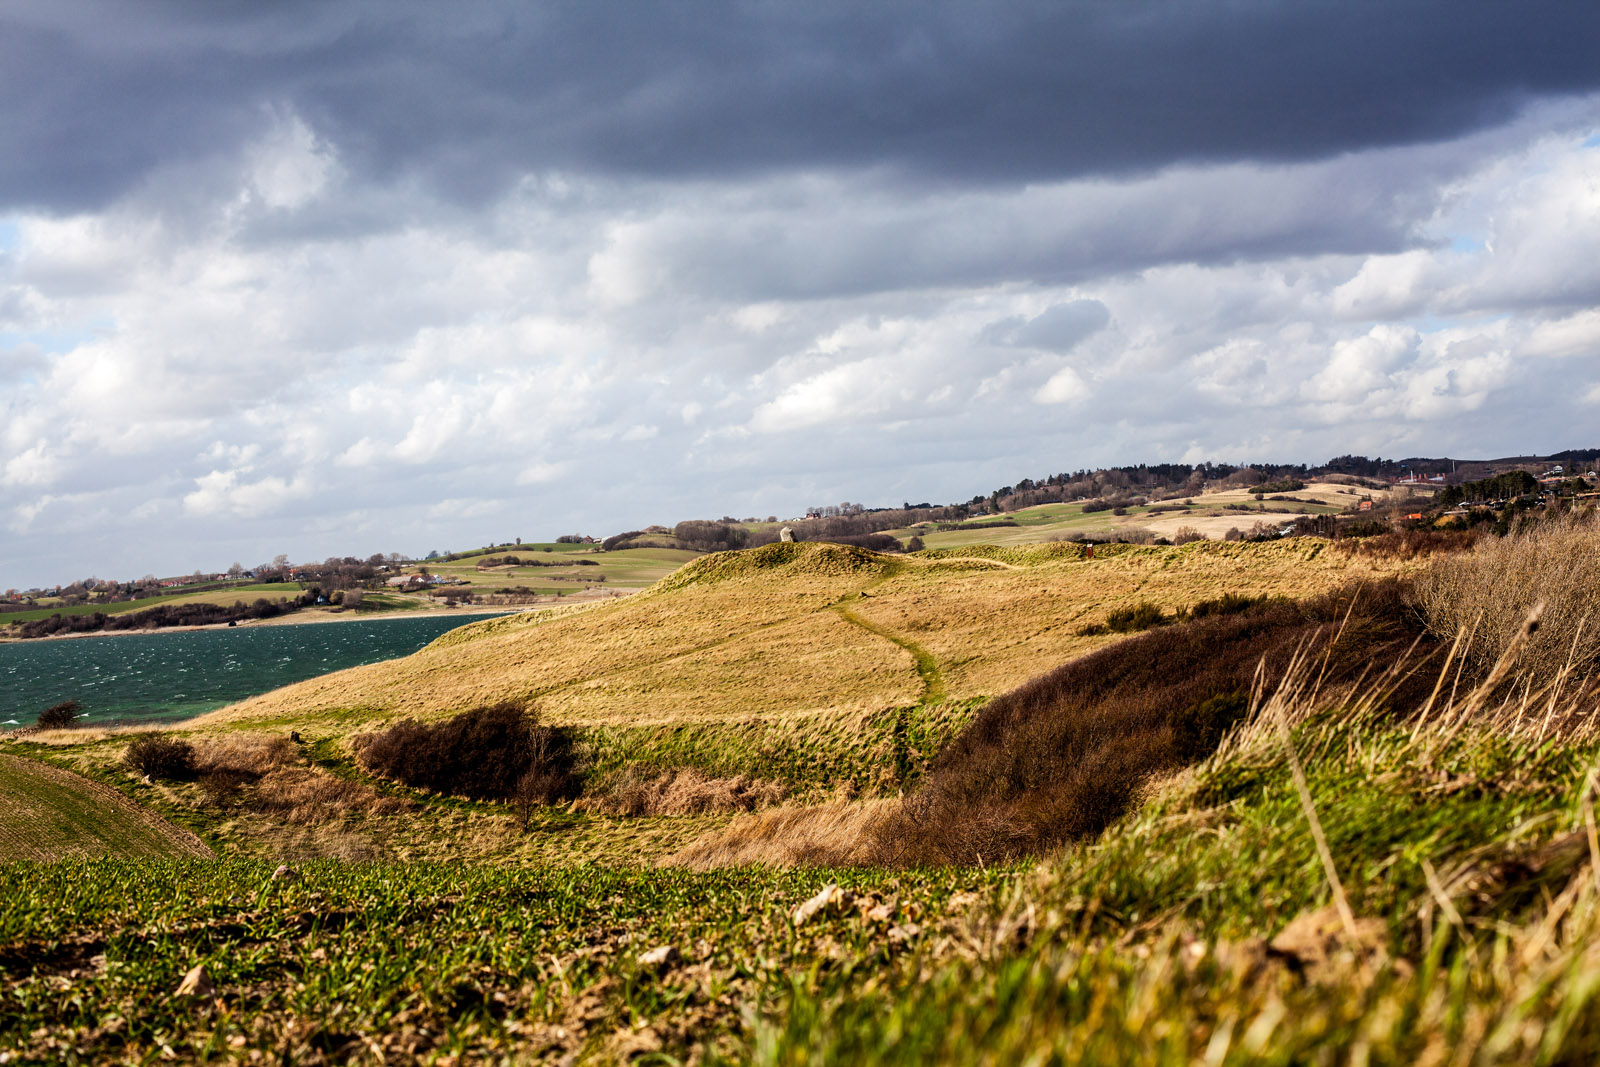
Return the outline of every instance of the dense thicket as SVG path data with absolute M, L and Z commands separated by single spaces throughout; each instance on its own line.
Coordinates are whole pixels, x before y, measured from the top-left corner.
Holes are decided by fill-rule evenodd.
M 182 780 L 192 779 L 196 773 L 195 753 L 191 744 L 185 740 L 157 734 L 135 739 L 124 752 L 124 763 L 137 772 L 153 779 Z
M 1504 502 L 1538 490 L 1540 484 L 1531 474 L 1521 470 L 1515 470 L 1477 481 L 1446 487 L 1437 494 L 1434 503 L 1444 506 L 1451 506 L 1463 502 Z
M 402 722 L 382 731 L 357 737 L 354 744 L 359 761 L 371 771 L 428 791 L 477 799 L 504 800 L 523 798 L 548 802 L 576 795 L 578 784 L 570 742 L 565 730 L 541 725 L 535 711 L 510 701 L 473 709 L 439 723 Z

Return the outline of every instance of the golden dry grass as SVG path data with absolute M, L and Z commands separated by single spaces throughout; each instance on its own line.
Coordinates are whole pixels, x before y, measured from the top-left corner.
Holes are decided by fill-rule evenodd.
M 315 768 L 286 766 L 273 770 L 260 779 L 251 803 L 254 809 L 292 823 L 300 825 L 343 821 L 352 814 L 381 816 L 395 813 L 406 807 L 405 801 L 379 795 L 371 786 L 335 776 Z
M 278 735 L 248 734 L 232 734 L 200 739 L 193 743 L 196 770 L 199 774 L 234 773 L 258 777 L 265 775 L 297 760 L 299 755 L 288 738 Z
M 743 776 L 711 777 L 693 768 L 678 768 L 651 772 L 631 765 L 574 804 L 574 810 L 598 812 L 625 817 L 694 815 L 745 812 L 772 806 L 783 799 L 785 792 L 782 784 Z
M 1102 621 L 1111 610 L 1149 600 L 1168 612 L 1229 593 L 1300 598 L 1328 590 L 1348 580 L 1393 573 L 1395 565 L 1329 557 L 1321 540 L 1294 539 L 1260 544 L 1198 542 L 1175 548 L 1128 548 L 1108 557 L 1102 548 L 1091 561 L 1062 560 L 1021 568 L 956 571 L 933 568 L 910 569 L 885 584 L 851 610 L 873 623 L 915 641 L 939 662 L 950 697 L 960 698 L 998 694 L 1051 667 L 1116 639 L 1077 634 L 1082 624 Z
M 1544 605 L 1536 632 L 1529 635 L 1523 665 L 1549 677 L 1569 666 L 1583 672 L 1600 662 L 1600 519 L 1590 514 L 1541 523 L 1507 537 L 1481 539 L 1472 552 L 1440 560 L 1418 578 L 1418 598 L 1431 627 L 1447 639 L 1463 638 L 1469 657 L 1481 663 L 1493 663 L 1511 644 L 1536 604 Z
M 1109 639 L 1078 635 L 1078 626 L 1135 600 L 1150 600 L 1169 610 L 1227 593 L 1305 597 L 1353 579 L 1392 573 L 1405 564 L 1334 556 L 1319 541 L 1291 540 L 1265 544 L 1198 543 L 1175 548 L 1103 550 L 1084 560 L 1074 545 L 994 552 L 974 547 L 961 559 L 887 556 L 828 544 L 777 545 L 698 559 L 643 594 L 579 611 L 492 620 L 455 631 L 411 657 L 327 675 L 214 712 L 189 724 L 197 729 L 312 726 L 344 736 L 401 717 L 439 718 L 476 705 L 508 699 L 535 699 L 548 723 L 584 725 L 695 722 L 830 713 L 847 719 L 866 711 L 936 699 L 993 695 Z
M 853 865 L 874 863 L 878 828 L 900 810 L 897 800 L 869 800 L 865 801 L 838 801 L 814 806 L 786 806 L 738 818 L 725 827 L 708 834 L 666 858 L 662 865 L 704 870 L 720 867 L 760 864 L 771 866 L 797 866 L 810 864 Z

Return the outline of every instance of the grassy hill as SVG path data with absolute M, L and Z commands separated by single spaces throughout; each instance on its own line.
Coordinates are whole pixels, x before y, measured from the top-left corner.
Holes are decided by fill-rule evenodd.
M 645 592 L 615 602 L 561 612 L 507 616 L 454 630 L 412 657 L 324 676 L 196 719 L 195 728 L 236 727 L 307 728 L 344 734 L 397 717 L 436 718 L 482 703 L 507 699 L 536 700 L 548 722 L 596 727 L 687 724 L 796 717 L 835 723 L 888 707 L 931 706 L 997 694 L 1048 667 L 1110 640 L 1078 632 L 1120 607 L 1147 600 L 1171 612 L 1224 592 L 1297 597 L 1393 569 L 1393 565 L 1328 553 L 1323 542 L 1297 540 L 1255 545 L 1199 542 L 1176 548 L 1103 547 L 1092 555 L 1072 544 L 934 552 L 902 557 L 823 543 L 783 544 L 698 558 Z
M 7 754 L 0 754 L 0 855 L 8 859 L 55 860 L 70 857 L 167 858 L 212 856 L 211 851 L 196 836 L 167 822 L 114 789 L 46 763 Z

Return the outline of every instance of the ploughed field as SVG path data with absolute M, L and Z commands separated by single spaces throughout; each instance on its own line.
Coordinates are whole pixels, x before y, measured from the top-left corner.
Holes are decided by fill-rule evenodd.
M 61 859 L 72 857 L 99 857 L 152 858 L 210 856 L 212 851 L 195 835 L 168 822 L 116 790 L 51 765 L 0 752 L 0 861 Z

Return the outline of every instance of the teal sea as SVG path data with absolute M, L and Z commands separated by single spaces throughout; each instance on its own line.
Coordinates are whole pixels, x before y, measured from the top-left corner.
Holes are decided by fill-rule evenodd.
M 318 675 L 411 654 L 449 630 L 499 613 L 475 615 L 420 615 L 308 624 L 212 629 L 0 644 L 0 730 L 31 724 L 42 709 L 60 701 L 76 699 L 87 713 L 86 724 L 178 720 Z

